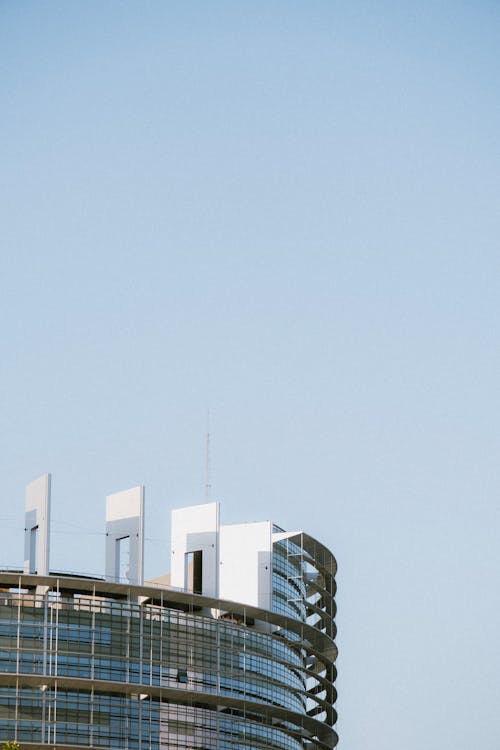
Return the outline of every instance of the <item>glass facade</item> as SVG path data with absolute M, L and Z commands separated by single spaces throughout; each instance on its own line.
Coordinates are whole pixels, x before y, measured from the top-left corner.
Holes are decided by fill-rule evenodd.
M 273 551 L 273 613 L 244 606 L 228 613 L 222 601 L 187 593 L 64 577 L 2 574 L 0 586 L 0 741 L 16 738 L 23 748 L 40 746 L 144 749 L 177 748 L 197 750 L 268 748 L 279 750 L 330 748 L 336 744 L 334 701 L 335 655 L 333 615 L 334 564 L 316 563 L 303 539 L 277 539 Z

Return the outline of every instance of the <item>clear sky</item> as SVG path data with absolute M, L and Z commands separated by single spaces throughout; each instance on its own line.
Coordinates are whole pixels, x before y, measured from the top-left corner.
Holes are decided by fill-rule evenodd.
M 168 569 L 168 516 L 171 508 L 204 501 L 204 446 L 207 408 L 211 410 L 213 499 L 221 499 L 223 522 L 272 518 L 285 528 L 305 528 L 333 549 L 338 558 L 339 732 L 344 750 L 498 750 L 500 743 L 500 447 L 499 348 L 500 268 L 500 5 L 496 2 L 319 2 L 29 2 L 0 2 L 0 249 L 2 565 L 22 563 L 24 484 L 47 470 L 53 473 L 52 568 L 102 573 L 104 564 L 104 496 L 139 483 L 146 484 L 146 576 Z

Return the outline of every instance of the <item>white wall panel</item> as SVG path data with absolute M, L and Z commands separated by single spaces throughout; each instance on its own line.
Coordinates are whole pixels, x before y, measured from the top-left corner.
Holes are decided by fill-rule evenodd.
M 144 486 L 138 486 L 133 488 L 112 494 L 106 497 L 106 555 L 105 572 L 107 580 L 119 580 L 135 584 L 143 584 L 144 525 Z M 127 551 L 128 559 L 128 564 L 125 571 L 120 560 L 120 553 Z
M 201 551 L 203 555 L 202 593 L 208 596 L 217 596 L 218 588 L 219 548 L 219 503 L 215 502 L 175 510 L 172 512 L 171 527 L 171 586 L 184 589 L 185 583 L 185 555 L 189 552 Z
M 241 602 L 267 609 L 271 609 L 272 579 L 271 541 L 272 525 L 270 521 L 222 526 L 220 532 L 220 598 Z
M 41 575 L 49 575 L 50 535 L 50 509 L 51 475 L 47 473 L 28 484 L 26 488 L 25 505 L 25 522 L 24 573 L 32 572 Z

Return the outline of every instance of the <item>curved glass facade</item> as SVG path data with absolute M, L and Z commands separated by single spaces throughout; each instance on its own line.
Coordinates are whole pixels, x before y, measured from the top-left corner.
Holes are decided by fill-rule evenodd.
M 276 539 L 273 551 L 273 612 L 183 592 L 53 576 L 2 574 L 0 588 L 0 740 L 16 739 L 24 749 L 44 746 L 134 749 L 179 748 L 194 750 L 268 748 L 279 750 L 330 748 L 336 746 L 334 701 L 335 655 L 333 615 L 334 560 L 329 552 L 328 564 L 313 557 L 307 539 Z

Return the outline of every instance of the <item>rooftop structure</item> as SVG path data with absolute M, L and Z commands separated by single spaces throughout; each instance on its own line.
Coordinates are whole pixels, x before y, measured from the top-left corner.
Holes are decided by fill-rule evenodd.
M 269 521 L 221 526 L 219 503 L 210 503 L 172 511 L 171 573 L 143 582 L 144 521 L 144 487 L 137 487 L 106 498 L 106 569 L 104 578 L 50 573 L 50 475 L 45 475 L 26 488 L 25 569 L 0 573 L 0 742 L 15 738 L 25 750 L 48 746 L 65 750 L 88 748 L 215 750 L 300 750 L 326 750 L 336 745 L 335 681 L 335 559 L 329 550 L 303 531 L 288 532 Z

